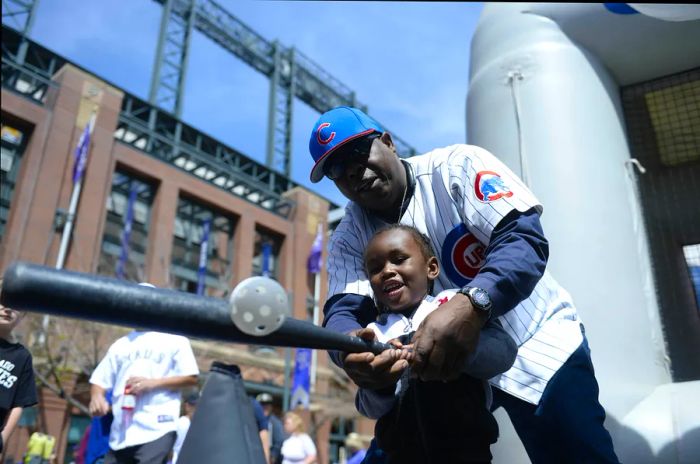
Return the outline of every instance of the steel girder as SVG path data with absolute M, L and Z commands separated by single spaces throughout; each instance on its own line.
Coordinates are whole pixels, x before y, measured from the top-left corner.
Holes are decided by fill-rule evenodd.
M 318 65 L 298 51 L 267 40 L 213 0 L 154 0 L 164 5 L 163 24 L 177 19 L 183 24 L 193 27 L 234 55 L 269 78 L 271 83 L 268 122 L 267 165 L 289 176 L 291 172 L 291 130 L 293 97 L 298 98 L 316 110 L 322 113 L 336 106 L 346 105 L 358 107 L 366 111 L 366 106 L 358 102 L 353 91 Z M 178 86 L 171 84 L 166 90 L 179 93 L 171 98 L 181 106 L 186 57 L 190 35 L 181 33 L 182 41 L 178 47 L 180 60 L 173 62 L 172 70 L 182 73 Z M 406 157 L 416 155 L 417 151 L 402 139 L 392 133 L 394 142 L 400 155 Z M 152 95 L 159 90 L 158 86 L 164 86 L 163 81 L 159 76 L 163 74 L 162 67 L 155 66 L 153 78 Z M 165 59 L 161 44 L 166 42 L 166 27 L 162 25 L 156 62 L 161 62 Z M 174 81 L 176 76 L 168 76 Z

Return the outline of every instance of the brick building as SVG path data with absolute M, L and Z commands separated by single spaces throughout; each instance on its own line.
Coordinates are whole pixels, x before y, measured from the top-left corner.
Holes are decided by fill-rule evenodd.
M 75 66 L 41 46 L 31 42 L 25 60 L 15 60 L 22 38 L 3 26 L 2 91 L 2 193 L 0 197 L 0 271 L 17 259 L 52 266 L 56 261 L 73 184 L 74 149 L 89 118 L 97 114 L 80 198 L 65 269 L 115 276 L 122 248 L 122 231 L 129 208 L 133 216 L 128 258 L 124 264 L 124 279 L 151 282 L 160 287 L 192 292 L 197 290 L 199 259 L 205 223 L 209 226 L 205 294 L 224 298 L 241 279 L 261 274 L 264 258 L 270 274 L 288 290 L 295 318 L 312 319 L 314 279 L 306 272 L 306 261 L 319 225 L 327 232 L 328 201 L 161 110 Z M 87 367 L 101 357 L 110 343 L 126 329 L 52 317 L 49 326 L 65 349 L 67 338 L 73 346 L 94 345 L 93 360 L 81 365 L 64 360 L 60 385 L 40 374 L 40 407 L 26 413 L 6 448 L 4 459 L 20 459 L 29 433 L 33 428 L 57 436 L 58 462 L 67 462 L 88 420 L 79 406 L 88 402 Z M 319 352 L 317 378 L 310 411 L 303 412 L 318 445 L 320 462 L 337 462 L 340 444 L 348 431 L 371 434 L 373 422 L 358 418 L 353 406 L 353 388 L 345 375 L 329 363 L 326 352 Z M 270 392 L 282 407 L 294 350 L 191 340 L 202 372 L 206 372 L 213 359 L 240 365 L 249 393 Z M 20 325 L 19 334 L 25 345 L 34 346 L 39 315 Z M 35 354 L 36 371 L 41 373 L 47 361 L 41 353 Z M 322 270 L 320 301 L 324 301 L 326 276 Z

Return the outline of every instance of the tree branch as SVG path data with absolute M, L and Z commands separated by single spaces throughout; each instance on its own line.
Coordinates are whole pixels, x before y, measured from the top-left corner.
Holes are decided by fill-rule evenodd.
M 46 377 L 42 375 L 39 371 L 35 370 L 34 372 L 36 377 L 40 382 L 43 385 L 60 397 L 66 400 L 68 403 L 77 408 L 86 415 L 90 416 L 89 409 L 83 404 L 76 400 L 71 396 L 66 394 L 65 391 L 50 382 Z

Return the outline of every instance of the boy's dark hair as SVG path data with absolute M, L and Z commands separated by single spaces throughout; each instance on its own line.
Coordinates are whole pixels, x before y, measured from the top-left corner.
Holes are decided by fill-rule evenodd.
M 415 241 L 419 246 L 424 258 L 427 260 L 432 257 L 436 256 L 429 237 L 421 232 L 413 226 L 397 223 L 395 224 L 388 224 L 378 229 L 369 240 L 368 244 L 379 235 L 386 232 L 396 230 L 402 230 L 407 232 L 412 235 Z M 365 262 L 367 257 L 365 253 L 363 259 Z

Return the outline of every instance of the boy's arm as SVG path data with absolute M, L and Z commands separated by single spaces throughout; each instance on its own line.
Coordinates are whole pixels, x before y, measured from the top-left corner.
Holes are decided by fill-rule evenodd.
M 2 435 L 2 443 L 6 443 L 13 431 L 17 424 L 22 413 L 23 409 L 22 407 L 13 407 L 10 411 L 3 429 L 1 433 Z
M 372 419 L 378 419 L 390 411 L 395 404 L 397 391 L 399 387 L 398 380 L 392 384 L 384 388 L 377 389 L 359 388 L 355 397 L 356 409 L 363 415 Z M 413 357 L 410 351 L 402 349 L 404 345 L 399 339 L 393 339 L 388 342 L 397 349 L 384 351 L 393 361 L 403 360 L 410 361 Z M 407 380 L 405 378 L 401 381 Z
M 359 388 L 356 394 L 355 401 L 356 408 L 362 415 L 371 419 L 378 419 L 390 411 L 394 405 L 396 400 L 395 395 L 395 386 L 391 386 L 384 389 L 375 390 L 364 388 Z
M 486 380 L 504 372 L 511 368 L 517 356 L 518 347 L 513 339 L 501 326 L 497 320 L 493 320 L 488 322 L 481 330 L 476 348 L 466 359 L 462 371 L 473 377 Z
M 105 389 L 100 386 L 96 384 L 91 384 L 90 392 L 91 396 L 89 407 L 90 414 L 94 417 L 100 417 L 105 415 L 109 412 L 110 406 L 105 397 Z
M 325 303 L 323 311 L 324 315 L 323 327 L 327 328 L 334 331 L 344 333 L 350 333 L 367 326 L 370 323 L 376 318 L 377 312 L 373 301 L 370 297 L 353 294 L 337 294 L 332 297 Z M 344 359 L 346 353 L 339 351 L 329 350 L 328 352 L 331 359 L 336 365 L 342 368 Z

